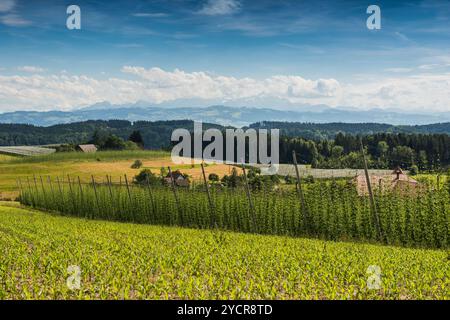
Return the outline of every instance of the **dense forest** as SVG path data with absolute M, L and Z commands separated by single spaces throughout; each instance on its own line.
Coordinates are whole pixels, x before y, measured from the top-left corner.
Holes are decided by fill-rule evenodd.
M 316 140 L 329 139 L 334 139 L 335 136 L 340 133 L 345 133 L 355 135 L 364 135 L 380 133 L 401 133 L 434 134 L 443 133 L 450 134 L 450 123 L 439 123 L 427 125 L 416 125 L 412 126 L 404 125 L 395 125 L 376 123 L 310 123 L 288 122 L 276 122 L 266 121 L 253 124 L 248 127 L 258 129 L 280 129 L 283 135 L 291 137 L 299 137 Z
M 363 168 L 363 163 L 360 148 L 360 139 L 361 137 L 368 159 L 369 168 L 389 169 L 399 166 L 405 169 L 423 170 L 437 170 L 450 165 L 450 136 L 446 134 L 432 134 L 380 133 L 362 136 L 338 133 L 334 140 L 311 140 L 300 138 L 282 137 L 280 144 L 280 163 L 291 163 L 293 149 L 297 152 L 300 163 L 309 164 L 317 168 Z
M 125 120 L 92 120 L 88 121 L 42 127 L 23 124 L 0 124 L 0 146 L 29 145 L 39 145 L 65 143 L 78 143 L 88 141 L 95 131 L 105 131 L 125 139 L 134 131 L 139 130 L 145 142 L 145 148 L 152 149 L 167 147 L 170 143 L 170 135 L 175 128 L 193 129 L 193 122 L 189 120 L 157 121 L 142 121 L 132 122 Z M 267 121 L 253 124 L 248 127 L 253 128 L 280 129 L 283 136 L 292 137 L 297 137 L 314 140 L 334 139 L 338 134 L 367 135 L 381 133 L 400 133 L 437 134 L 441 133 L 450 134 L 450 123 L 441 123 L 428 125 L 406 126 L 396 126 L 387 124 L 367 123 L 326 123 L 322 124 L 287 122 L 273 122 Z M 221 125 L 204 124 L 204 128 L 214 128 L 225 129 Z
M 115 135 L 126 140 L 135 131 L 139 131 L 144 141 L 144 148 L 149 149 L 160 149 L 170 147 L 170 138 L 173 130 L 180 128 L 193 129 L 193 122 L 189 120 L 159 121 L 152 122 L 148 121 L 138 121 L 133 123 L 125 120 L 108 120 L 110 121 L 97 120 L 89 121 L 57 125 L 46 127 L 40 127 L 31 125 L 17 124 L 0 124 L 0 146 L 42 145 L 53 144 L 77 144 L 89 142 L 96 132 L 103 132 Z M 217 128 L 222 129 L 222 126 L 210 124 L 203 124 L 203 128 Z
M 310 164 L 317 168 L 362 168 L 362 159 L 360 149 L 360 137 L 365 147 L 370 168 L 390 169 L 398 165 L 405 169 L 422 170 L 436 170 L 450 165 L 450 123 L 420 126 L 397 126 L 370 123 L 362 124 L 331 123 L 325 124 L 272 122 L 263 122 L 249 126 L 253 128 L 280 128 L 282 137 L 280 143 L 280 163 L 288 163 L 292 162 L 292 150 L 296 151 L 300 163 Z M 138 121 L 133 123 L 122 120 L 110 120 L 108 121 L 90 121 L 45 127 L 17 124 L 0 124 L 0 145 L 39 145 L 69 143 L 73 144 L 91 142 L 96 142 L 95 138 L 106 134 L 113 135 L 126 140 L 134 133 L 139 132 L 140 137 L 143 141 L 143 147 L 147 149 L 162 149 L 171 147 L 170 139 L 173 129 L 180 128 L 193 129 L 193 122 L 189 120 L 163 121 Z M 203 124 L 203 129 L 214 128 L 225 130 L 223 126 L 211 124 Z

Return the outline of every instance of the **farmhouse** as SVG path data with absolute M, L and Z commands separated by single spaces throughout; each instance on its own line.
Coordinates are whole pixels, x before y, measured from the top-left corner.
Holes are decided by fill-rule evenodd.
M 418 182 L 407 175 L 403 173 L 401 168 L 398 167 L 392 171 L 391 174 L 385 175 L 370 175 L 370 181 L 372 190 L 377 191 L 384 191 L 399 190 L 404 191 L 411 190 L 415 190 L 418 184 Z M 368 195 L 368 189 L 365 174 L 358 174 L 354 179 L 355 184 L 359 195 Z
M 76 150 L 79 151 L 86 153 L 92 153 L 97 151 L 97 147 L 95 145 L 91 144 L 86 144 L 82 145 L 77 145 Z
M 174 181 L 177 186 L 186 187 L 188 187 L 190 184 L 188 177 L 183 174 L 178 170 L 175 171 L 171 173 Z M 165 183 L 170 184 L 172 183 L 172 180 L 170 174 L 166 174 L 168 175 L 164 178 Z

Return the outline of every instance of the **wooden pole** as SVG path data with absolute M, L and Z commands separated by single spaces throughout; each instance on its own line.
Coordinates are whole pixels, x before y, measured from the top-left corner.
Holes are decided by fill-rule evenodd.
M 383 240 L 379 217 L 376 209 L 376 205 L 371 183 L 366 159 L 362 138 L 360 138 L 360 147 L 363 159 L 365 176 L 369 194 L 370 204 L 371 209 L 377 232 L 378 235 L 380 240 Z
M 33 175 L 34 185 L 37 193 L 39 193 L 38 187 L 37 184 L 37 180 L 35 175 Z
M 177 194 L 175 182 L 170 166 L 168 166 L 169 175 L 171 179 L 171 184 L 177 207 L 181 224 L 182 226 L 184 223 L 184 221 L 181 208 L 180 206 L 179 199 Z
M 61 183 L 58 176 L 56 177 L 58 188 L 61 198 L 63 197 L 62 186 L 61 188 Z
M 292 154 L 293 160 L 296 174 L 297 184 L 296 188 L 300 201 L 303 213 L 303 219 L 306 232 L 308 229 L 308 224 L 309 214 L 307 206 L 304 195 L 300 177 L 296 155 L 295 151 L 293 149 Z
M 129 185 L 126 173 L 124 176 L 125 180 L 125 182 L 126 186 L 129 199 L 129 200 L 131 204 L 132 199 Z
M 136 220 L 135 219 L 135 216 L 134 205 L 132 201 L 132 197 L 130 188 L 127 176 L 126 174 L 124 175 L 125 183 L 128 195 L 130 205 L 130 209 L 132 221 Z
M 42 176 L 40 176 L 40 180 L 41 186 L 43 193 L 44 200 L 45 202 L 47 201 L 47 197 L 43 182 Z
M 31 185 L 29 177 L 27 176 L 28 192 L 30 192 L 31 195 L 33 208 L 36 204 L 35 199 L 35 195 L 33 194 Z
M 81 198 L 80 204 L 83 205 L 84 203 L 84 197 L 81 181 L 79 176 L 77 177 L 78 181 L 79 188 L 80 194 L 80 200 Z M 87 215 L 87 210 L 83 210 L 85 211 L 85 216 L 87 219 L 86 213 Z M 75 202 L 75 199 L 74 200 Z
M 202 162 L 201 164 L 202 174 L 204 182 L 207 195 L 209 203 L 210 209 L 210 221 L 211 227 L 217 227 L 217 224 L 215 214 L 215 210 L 213 202 L 211 196 L 208 182 L 207 181 L 204 166 Z
M 112 190 L 112 177 L 111 177 L 108 175 L 106 175 L 107 183 L 110 196 L 110 200 L 112 205 L 111 208 L 111 212 L 108 211 L 108 215 L 110 219 L 111 217 L 112 216 L 110 215 L 115 214 L 115 210 L 116 206 L 114 204 L 114 198 Z
M 56 178 L 59 192 L 60 198 L 60 202 L 63 207 L 64 205 L 64 199 L 62 190 L 60 181 L 58 175 Z
M 155 207 L 153 199 L 153 196 L 150 185 L 150 181 L 148 176 L 147 174 L 146 179 L 147 188 L 150 200 L 152 209 L 152 212 L 155 212 Z
M 258 232 L 258 228 L 257 227 L 255 211 L 251 195 L 250 188 L 248 182 L 247 176 L 244 164 L 242 164 L 242 167 L 244 179 L 246 193 L 249 203 L 250 213 L 253 224 L 253 230 L 256 234 Z
M 111 203 L 113 203 L 113 197 L 112 188 L 111 184 L 112 184 L 110 177 L 107 175 L 106 174 L 107 183 L 110 196 L 111 200 Z
M 76 213 L 78 217 L 80 214 L 80 210 L 76 210 L 78 209 L 78 206 L 76 202 L 75 195 L 72 185 L 72 182 L 69 175 L 67 175 L 68 183 L 67 181 L 69 188 L 69 197 L 72 201 L 72 205 L 73 211 L 72 213 L 74 214 Z
M 100 206 L 98 196 L 96 185 L 95 179 L 93 175 L 91 175 L 91 178 L 93 187 L 96 200 L 97 208 L 98 213 L 100 213 Z
M 49 175 L 47 178 L 49 186 L 50 186 L 50 190 L 52 195 L 52 199 L 55 204 L 56 204 L 56 198 L 54 192 L 53 185 L 51 179 L 51 178 Z

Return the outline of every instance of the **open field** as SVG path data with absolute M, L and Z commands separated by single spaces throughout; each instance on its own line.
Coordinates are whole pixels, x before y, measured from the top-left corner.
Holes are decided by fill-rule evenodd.
M 146 168 L 151 169 L 154 173 L 158 174 L 161 167 L 166 167 L 170 165 L 174 170 L 179 169 L 188 174 L 194 179 L 201 179 L 201 169 L 198 164 L 193 167 L 189 164 L 185 164 L 177 165 L 172 163 L 169 153 L 160 151 L 106 151 L 108 152 L 86 153 L 57 153 L 49 155 L 20 158 L 0 155 L 0 199 L 13 199 L 18 196 L 17 179 L 24 179 L 28 176 L 38 175 L 65 178 L 69 175 L 73 177 L 79 176 L 82 182 L 90 182 L 92 174 L 98 181 L 103 181 L 107 175 L 111 175 L 114 181 L 118 181 L 125 174 L 130 178 L 134 177 L 142 169 Z M 207 174 L 214 172 L 221 176 L 228 174 L 231 166 L 220 164 L 215 165 L 211 164 L 204 168 Z M 140 169 L 132 169 L 131 164 L 138 159 L 143 162 L 143 167 Z
M 17 158 L 14 156 L 3 154 L 0 153 L 0 163 L 2 162 L 14 160 Z
M 198 230 L 97 221 L 57 216 L 0 203 L 0 284 L 0 299 L 174 299 L 178 298 L 189 299 L 450 299 L 450 272 L 449 255 L 446 251 L 410 249 L 362 244 L 340 243 L 282 237 L 239 234 L 228 232 Z M 72 274 L 67 270 L 70 265 L 80 266 L 81 275 L 80 290 L 70 291 L 65 283 Z M 378 266 L 381 272 L 380 282 L 374 281 L 372 270 L 377 270 Z

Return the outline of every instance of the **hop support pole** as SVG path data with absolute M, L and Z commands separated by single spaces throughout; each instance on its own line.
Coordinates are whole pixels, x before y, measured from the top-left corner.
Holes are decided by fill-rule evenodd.
M 303 220 L 305 229 L 307 229 L 308 225 L 308 218 L 309 214 L 307 206 L 304 195 L 300 177 L 297 160 L 295 151 L 292 151 L 293 162 L 294 164 L 296 174 L 297 184 L 297 188 L 296 188 L 300 201 L 303 213 Z
M 371 184 L 366 157 L 362 140 L 360 137 L 360 147 L 363 159 L 365 176 L 369 194 L 370 204 L 371 210 L 375 224 L 377 234 L 379 238 L 379 240 L 383 240 L 383 237 L 380 223 L 380 219 L 377 211 L 376 206 L 375 200 Z
M 243 175 L 244 179 L 246 193 L 249 203 L 250 213 L 253 224 L 253 230 L 256 234 L 258 232 L 258 228 L 257 226 L 255 210 L 253 202 L 251 195 L 250 187 L 249 186 L 246 172 L 244 164 L 242 164 Z
M 207 181 L 205 172 L 204 165 L 205 164 L 201 163 L 202 174 L 204 182 L 207 195 L 209 203 L 210 209 L 210 219 L 211 227 L 217 227 L 217 224 L 215 214 L 215 209 L 210 192 L 209 185 Z
M 171 182 L 171 185 L 174 196 L 176 203 L 177 209 L 179 213 L 179 217 L 181 225 L 183 225 L 184 220 L 183 217 L 182 212 L 179 201 L 178 194 L 177 194 L 175 181 L 171 170 L 170 166 L 168 166 L 168 170 Z

